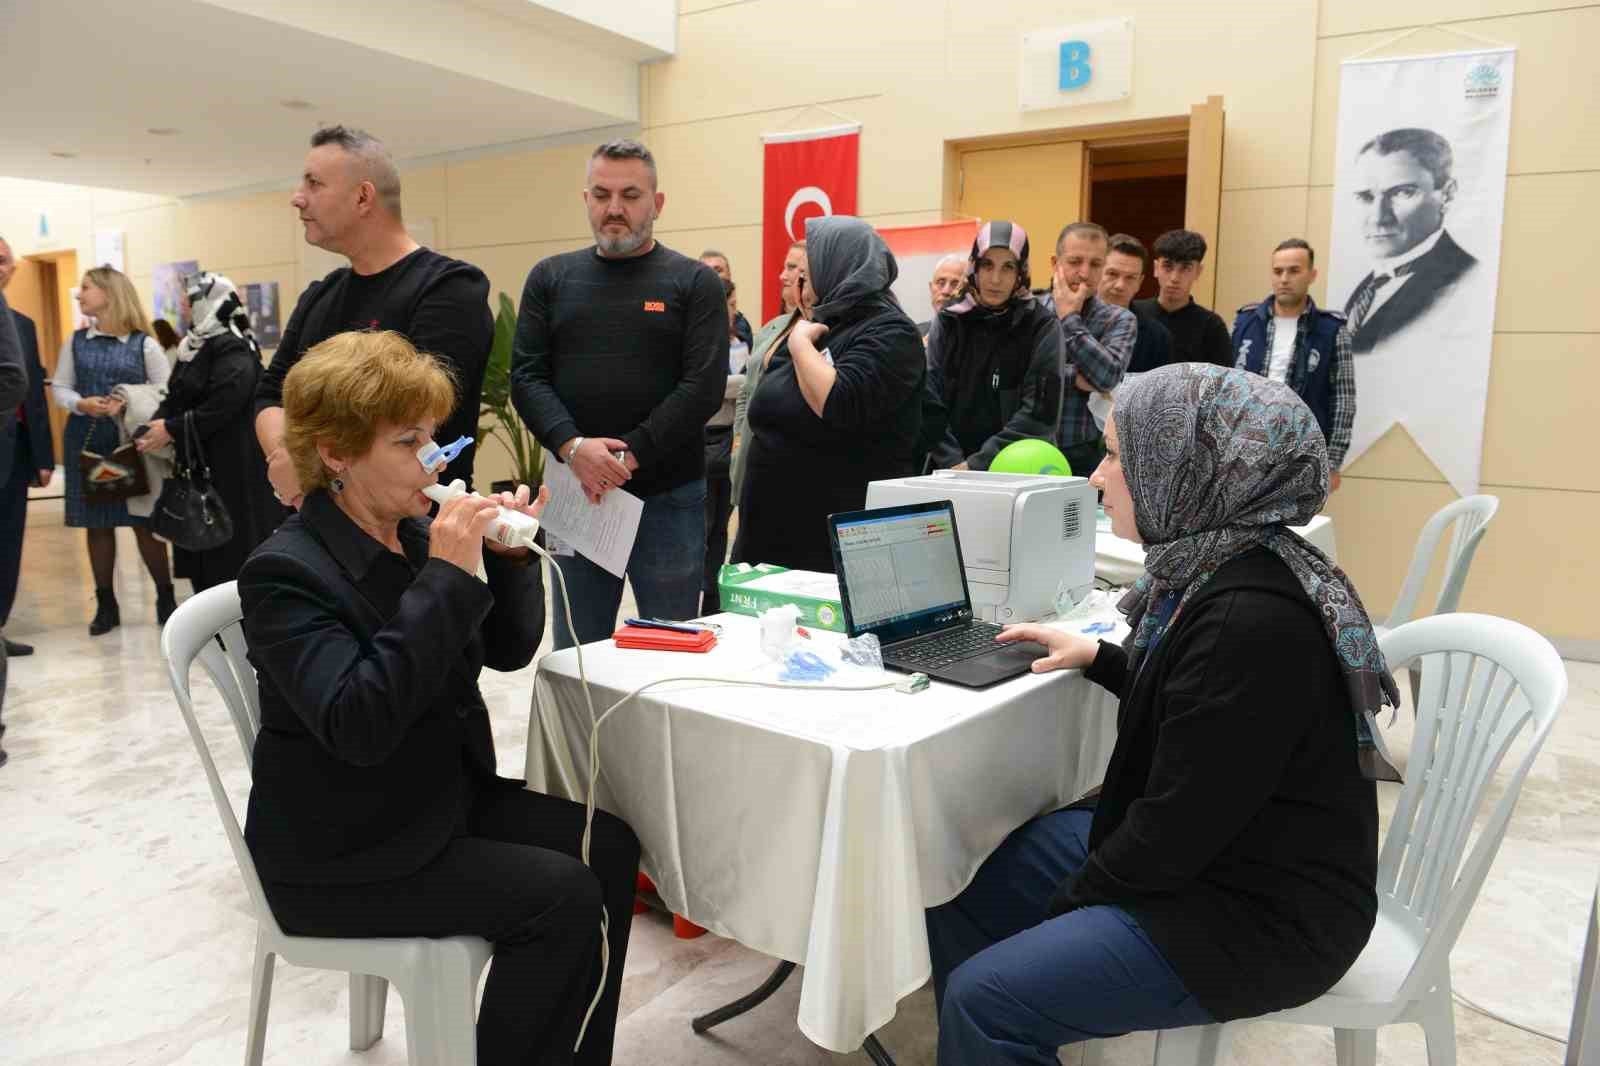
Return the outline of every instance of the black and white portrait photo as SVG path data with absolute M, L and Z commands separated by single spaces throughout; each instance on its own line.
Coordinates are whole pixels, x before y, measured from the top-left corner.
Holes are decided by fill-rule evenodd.
M 1358 152 L 1355 187 L 1349 191 L 1358 205 L 1364 245 L 1371 258 L 1369 269 L 1344 306 L 1356 354 L 1366 354 L 1429 312 L 1475 267 L 1478 260 L 1458 243 L 1447 229 L 1447 216 L 1458 187 L 1450 142 L 1434 130 L 1418 128 L 1391 129 L 1365 142 Z
M 1508 48 L 1432 55 L 1350 60 L 1341 65 L 1327 306 L 1344 312 L 1351 335 L 1358 403 L 1346 464 L 1352 463 L 1398 424 L 1460 494 L 1477 492 L 1495 313 L 1508 156 L 1514 51 Z

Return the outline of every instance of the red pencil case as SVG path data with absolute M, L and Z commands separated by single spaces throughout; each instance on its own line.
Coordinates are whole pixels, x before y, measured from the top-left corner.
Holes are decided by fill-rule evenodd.
M 717 642 L 716 634 L 709 630 L 698 631 L 693 633 L 625 625 L 614 632 L 613 639 L 617 647 L 624 648 L 704 653 L 709 651 Z

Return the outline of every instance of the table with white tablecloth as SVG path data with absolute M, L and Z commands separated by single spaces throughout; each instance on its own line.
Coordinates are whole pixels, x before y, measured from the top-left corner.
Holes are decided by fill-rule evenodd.
M 1130 586 L 1144 571 L 1145 550 L 1141 544 L 1118 537 L 1110 532 L 1108 520 L 1102 519 L 1097 530 L 1095 576 L 1115 586 Z M 1291 528 L 1331 558 L 1337 561 L 1336 544 L 1332 519 L 1326 515 L 1316 515 L 1307 525 Z
M 957 896 L 1004 837 L 1026 821 L 1076 798 L 1101 780 L 1114 743 L 1117 700 L 1073 671 L 1027 675 L 980 692 L 937 682 L 919 695 L 886 690 L 846 693 L 750 688 L 687 680 L 654 689 L 623 706 L 600 727 L 598 803 L 630 823 L 643 845 L 645 867 L 671 911 L 762 953 L 804 965 L 798 1022 L 808 1039 L 834 1052 L 851 1052 L 894 1015 L 898 1001 L 924 984 L 931 972 L 923 911 Z M 587 789 L 591 720 L 573 649 L 550 654 L 539 665 L 531 714 L 526 772 L 529 787 L 580 799 Z M 610 641 L 585 646 L 584 661 L 597 713 L 648 681 L 683 676 L 773 679 L 777 668 L 760 652 L 755 619 L 719 614 L 723 635 L 706 655 L 617 649 Z M 845 686 L 899 675 L 865 674 L 828 679 Z M 812 647 L 843 638 L 817 632 Z

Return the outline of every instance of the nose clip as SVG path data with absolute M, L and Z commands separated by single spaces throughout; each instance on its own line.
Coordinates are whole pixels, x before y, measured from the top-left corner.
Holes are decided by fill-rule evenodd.
M 475 440 L 470 436 L 462 436 L 450 444 L 441 446 L 435 443 L 430 443 L 420 448 L 417 453 L 418 461 L 425 471 L 431 474 L 437 473 L 462 453 Z

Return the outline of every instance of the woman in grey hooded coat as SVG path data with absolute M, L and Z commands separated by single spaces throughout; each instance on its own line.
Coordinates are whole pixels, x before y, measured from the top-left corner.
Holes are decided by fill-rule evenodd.
M 810 283 L 816 293 L 810 321 L 796 323 L 784 349 L 774 352 L 749 407 L 750 449 L 740 508 L 742 561 L 818 571 L 833 571 L 826 521 L 828 514 L 863 508 L 868 481 L 914 474 L 913 453 L 921 424 L 926 357 L 918 331 L 889 290 L 898 272 L 892 253 L 872 227 L 858 218 L 835 216 L 808 220 L 806 230 Z

